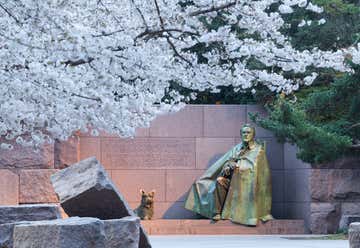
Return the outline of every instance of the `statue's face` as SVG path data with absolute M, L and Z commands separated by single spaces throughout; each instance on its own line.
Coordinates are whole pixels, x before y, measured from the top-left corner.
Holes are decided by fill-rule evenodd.
M 253 140 L 254 140 L 254 130 L 252 128 L 248 127 L 244 127 L 244 129 L 243 127 L 241 131 L 242 137 L 242 141 L 247 143 Z

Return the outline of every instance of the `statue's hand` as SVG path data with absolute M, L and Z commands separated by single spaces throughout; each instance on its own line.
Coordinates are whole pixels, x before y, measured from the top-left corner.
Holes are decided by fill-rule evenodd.
M 231 174 L 234 168 L 235 163 L 232 161 L 228 161 L 223 167 L 221 171 L 220 176 L 228 177 L 232 175 Z
M 227 165 L 224 169 L 224 175 L 226 176 L 230 176 L 231 170 L 232 169 L 228 166 Z
M 218 185 L 219 184 L 223 186 L 223 187 L 228 188 L 230 183 L 230 180 L 224 177 L 221 176 L 217 178 Z

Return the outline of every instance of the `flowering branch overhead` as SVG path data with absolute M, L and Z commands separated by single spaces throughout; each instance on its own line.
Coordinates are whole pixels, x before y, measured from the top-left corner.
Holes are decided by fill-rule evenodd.
M 349 53 L 355 63 L 360 63 L 359 46 L 337 51 L 322 51 L 318 49 L 300 51 L 293 48 L 289 40 L 280 30 L 286 25 L 282 15 L 293 12 L 296 6 L 319 14 L 323 9 L 305 0 L 239 0 L 235 1 L 221 0 L 195 0 L 191 1 L 169 0 L 155 0 L 151 1 L 135 0 L 44 1 L 28 0 L 10 1 L 0 0 L 0 134 L 23 145 L 37 145 L 55 138 L 66 139 L 76 130 L 86 131 L 90 126 L 123 136 L 133 136 L 137 127 L 147 127 L 157 115 L 182 108 L 185 97 L 178 92 L 169 90 L 172 81 L 183 87 L 201 91 L 207 89 L 218 91 L 218 86 L 232 86 L 236 89 L 251 89 L 255 86 L 261 84 L 275 92 L 291 93 L 303 85 L 311 85 L 317 76 L 315 68 L 332 68 L 339 71 L 349 71 L 343 60 Z M 271 69 L 256 69 L 249 66 L 248 59 L 255 59 L 268 68 L 278 68 L 275 72 Z M 221 17 L 225 25 L 214 28 L 208 26 L 216 17 Z M 286 77 L 287 72 L 295 73 L 297 77 Z M 165 94 L 171 96 L 171 100 L 163 101 Z M 247 34 L 240 39 L 238 30 Z M 30 139 L 19 138 L 26 134 Z M 200 45 L 205 49 L 195 50 Z M 206 63 L 198 58 L 206 58 Z M 42 86 L 34 88 L 34 83 Z

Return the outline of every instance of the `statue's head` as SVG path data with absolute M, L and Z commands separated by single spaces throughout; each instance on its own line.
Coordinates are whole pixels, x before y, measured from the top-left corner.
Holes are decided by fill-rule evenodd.
M 242 141 L 246 143 L 248 143 L 254 140 L 255 136 L 255 128 L 249 124 L 244 124 L 242 128 L 241 129 L 241 133 Z

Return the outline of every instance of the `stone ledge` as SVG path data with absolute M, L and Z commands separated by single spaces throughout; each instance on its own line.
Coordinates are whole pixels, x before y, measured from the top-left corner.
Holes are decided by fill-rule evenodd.
M 256 234 L 260 235 L 269 234 L 279 234 L 283 235 L 288 234 L 305 234 L 304 220 L 273 220 L 266 223 L 261 223 L 256 227 L 252 227 L 235 224 L 229 221 L 221 221 L 214 223 L 207 219 L 195 220 L 188 219 L 184 220 L 176 219 L 158 219 L 160 220 L 142 221 L 141 223 L 148 235 L 185 235 L 183 234 L 192 235 L 223 235 L 246 234 Z

